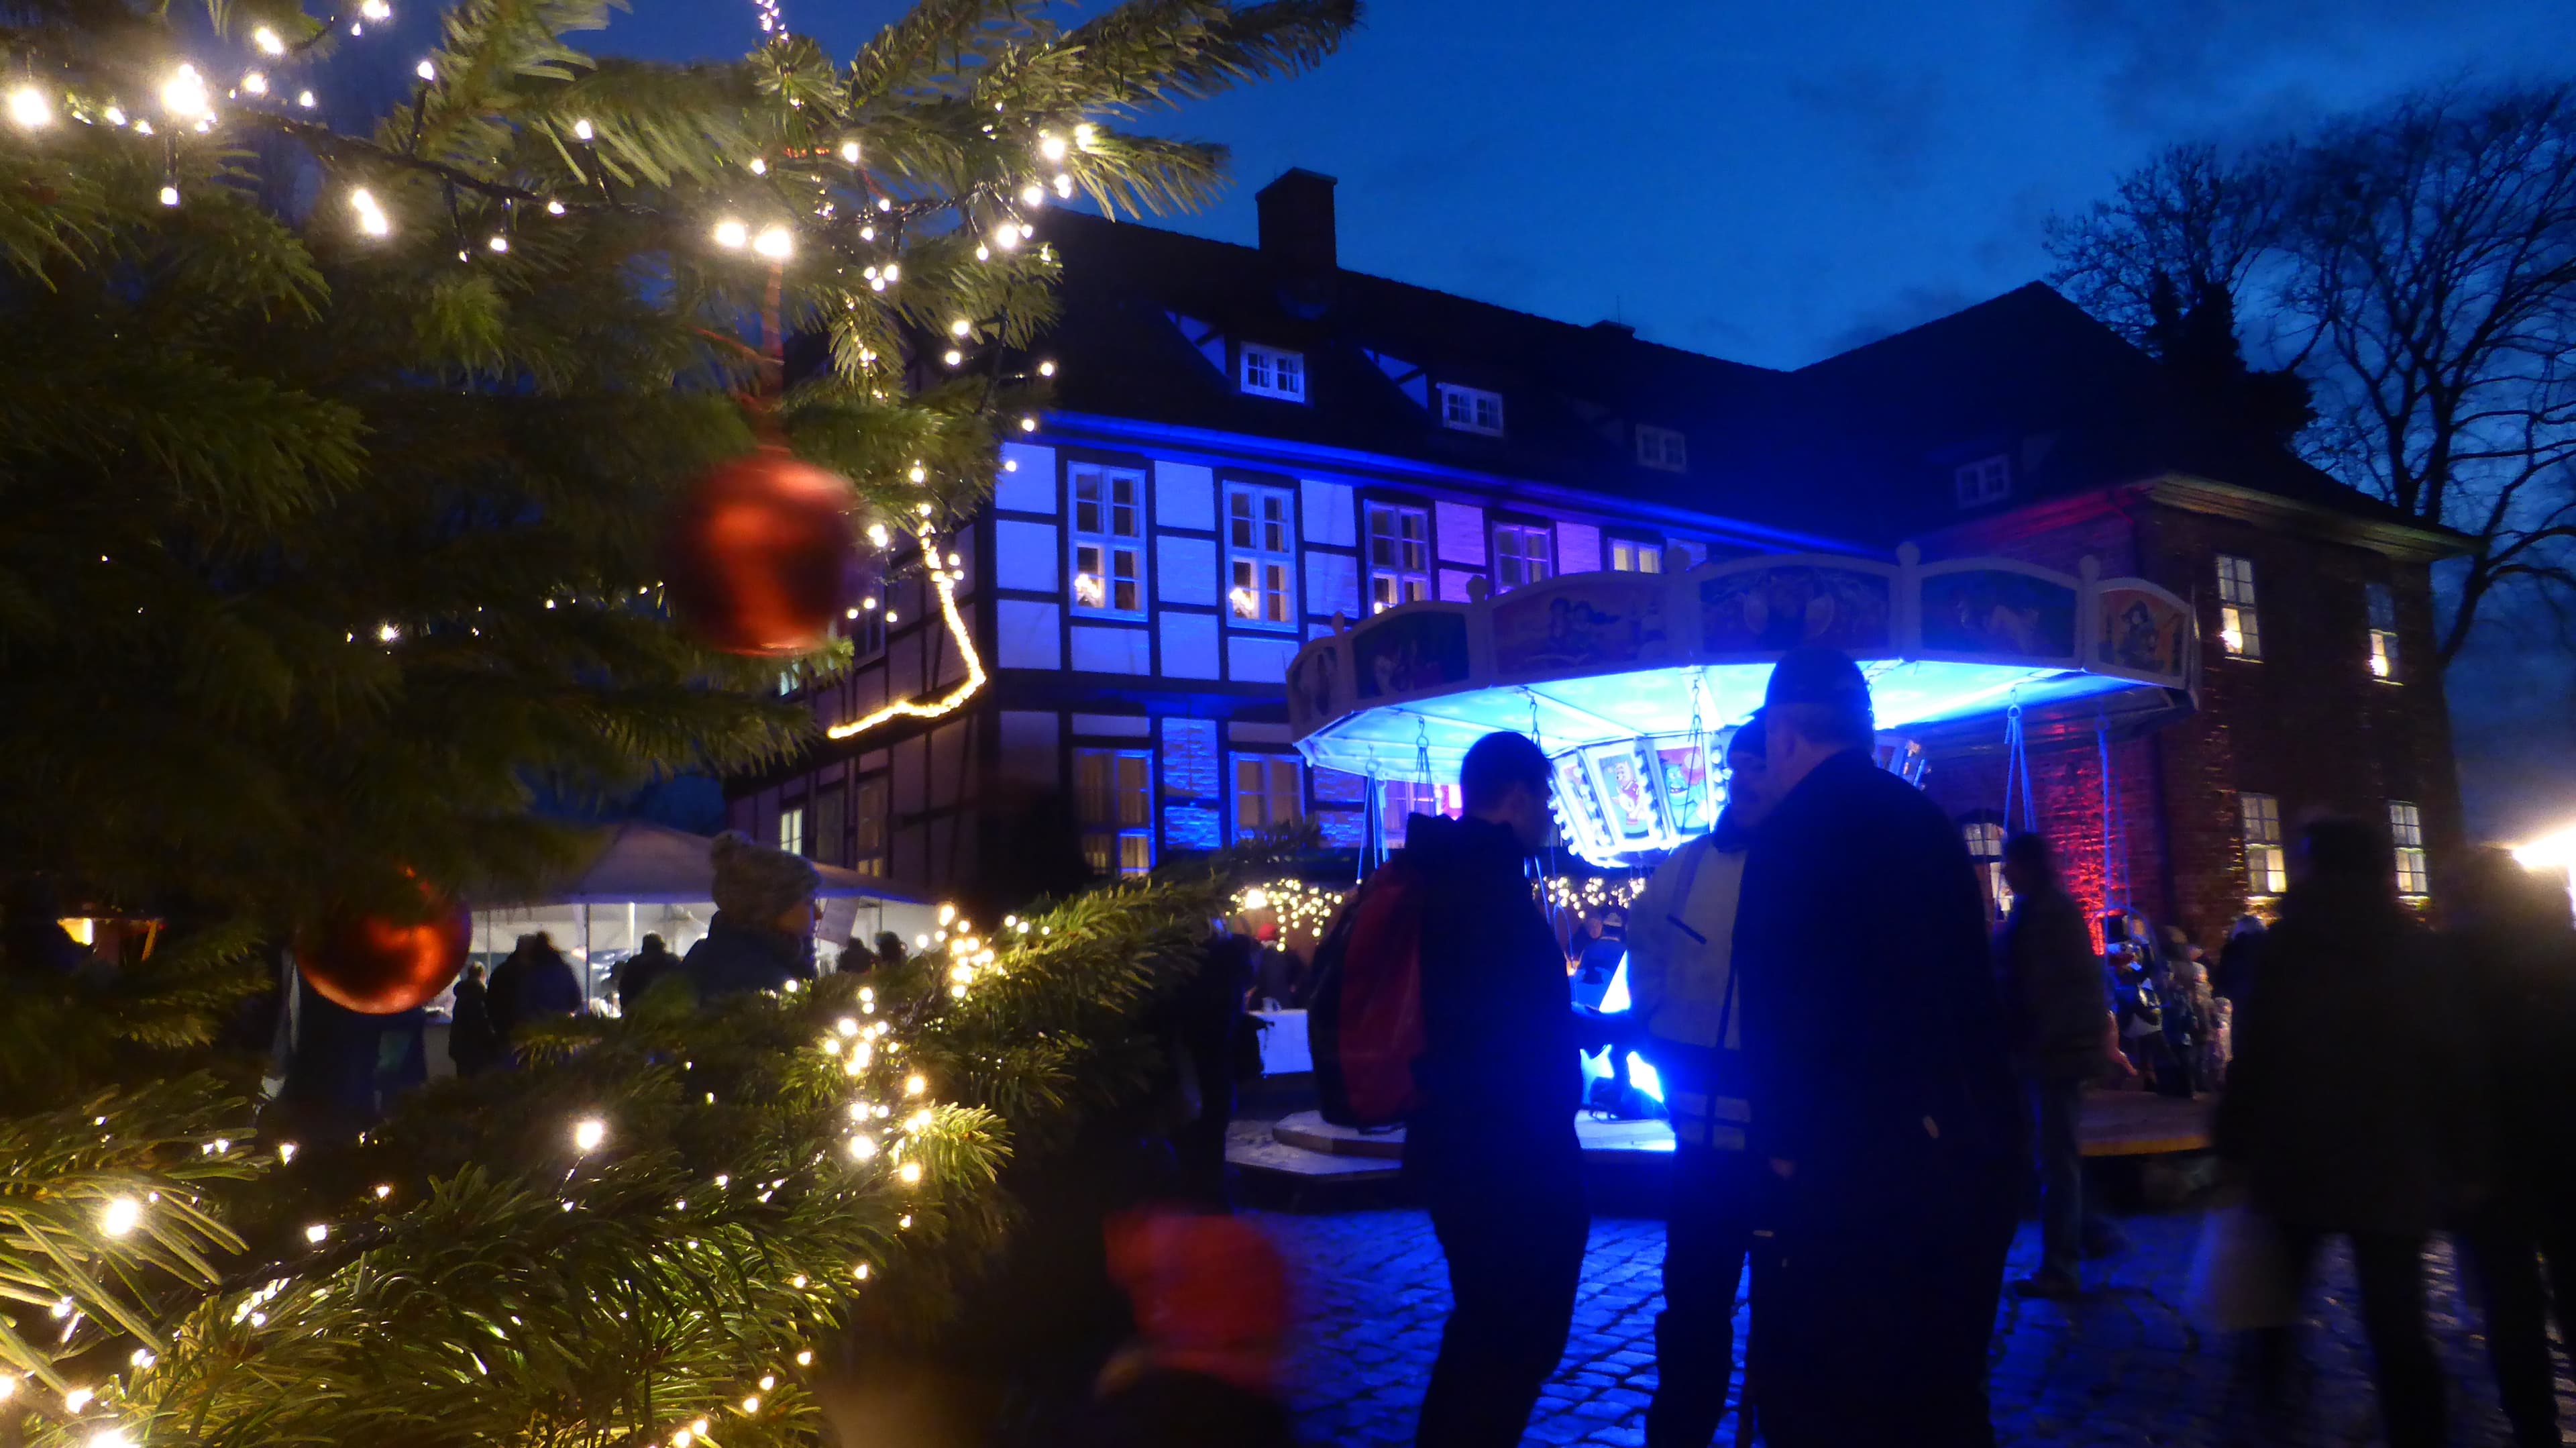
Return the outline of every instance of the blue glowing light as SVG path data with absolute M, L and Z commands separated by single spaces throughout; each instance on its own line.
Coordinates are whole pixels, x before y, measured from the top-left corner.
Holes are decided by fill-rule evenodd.
M 1596 1009 L 1603 1014 L 1616 1014 L 1626 1012 L 1631 1008 L 1632 1000 L 1628 983 L 1628 957 L 1624 952 Z
M 1658 1104 L 1664 1101 L 1659 1075 L 1653 1066 L 1638 1053 L 1631 1051 L 1626 1058 L 1628 1084 Z

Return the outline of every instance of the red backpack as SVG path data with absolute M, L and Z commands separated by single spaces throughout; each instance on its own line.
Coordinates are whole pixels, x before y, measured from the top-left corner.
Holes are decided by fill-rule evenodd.
M 1308 1026 L 1322 1117 L 1337 1126 L 1370 1127 L 1398 1124 L 1422 1104 L 1413 1068 L 1426 1051 L 1419 955 L 1427 882 L 1422 872 L 1400 853 L 1373 873 L 1329 926 L 1315 953 L 1315 981 Z

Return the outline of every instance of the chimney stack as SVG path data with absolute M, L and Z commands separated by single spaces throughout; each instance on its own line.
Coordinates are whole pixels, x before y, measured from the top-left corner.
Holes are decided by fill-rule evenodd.
M 1289 169 L 1257 193 L 1260 250 L 1282 273 L 1293 280 L 1311 282 L 1328 280 L 1338 268 L 1334 196 L 1336 179 L 1300 168 Z

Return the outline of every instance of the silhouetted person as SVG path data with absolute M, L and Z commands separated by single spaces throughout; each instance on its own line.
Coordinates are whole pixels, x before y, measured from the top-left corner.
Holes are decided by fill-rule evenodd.
M 2522 1448 L 2561 1442 L 2546 1322 L 2553 1293 L 2561 1341 L 2576 1345 L 2576 1045 L 2576 928 L 2571 928 L 2567 898 L 2557 881 L 2526 870 L 2504 850 L 2488 849 L 2468 861 L 2454 892 L 2453 922 L 2444 932 L 2447 971 L 2470 1001 L 2476 1107 L 2493 1147 L 2494 1170 L 2481 1182 L 2488 1194 L 2469 1209 L 2458 1232 L 2486 1309 L 2489 1351 L 2503 1406 Z
M 2302 833 L 2299 877 L 2285 898 L 2238 1020 L 2235 1065 L 2216 1120 L 2219 1156 L 2245 1183 L 2252 1208 L 2279 1226 L 2290 1290 L 2304 1291 L 2317 1249 L 2327 1235 L 2349 1236 L 2357 1271 L 2363 1323 L 2375 1360 L 2381 1410 L 2391 1448 L 2425 1448 L 2443 1441 L 2444 1387 L 2427 1330 L 2421 1257 L 2426 1239 L 2442 1219 L 2450 1186 L 2476 1160 L 2473 1113 L 2463 1109 L 2459 1043 L 2428 935 L 2396 896 L 2390 843 L 2378 830 L 2354 820 L 2316 821 Z M 2258 1329 L 2252 1367 L 2267 1410 L 2279 1412 L 2295 1347 L 2292 1328 Z
M 1743 874 L 1753 834 L 1769 810 L 1766 769 L 1767 738 L 1759 713 L 1729 739 L 1727 803 L 1712 833 L 1684 844 L 1654 872 L 1627 923 L 1631 1017 L 1645 1038 L 1638 1043 L 1661 1079 L 1676 1145 L 1663 1272 L 1665 1307 L 1654 1324 L 1658 1382 L 1644 1423 L 1648 1448 L 1708 1448 L 1724 1415 L 1734 1366 L 1733 1317 L 1739 1283 L 1750 1260 L 1758 1298 L 1770 1298 L 1774 1260 L 1760 1234 L 1774 1227 L 1775 1176 L 1748 1148 L 1749 1094 L 1733 948 Z
M 792 981 L 811 978 L 811 936 L 819 878 L 811 863 L 799 855 L 757 844 L 738 832 L 728 831 L 715 838 L 710 853 L 714 868 L 713 901 L 717 908 L 705 938 L 692 947 L 682 966 L 701 1002 L 750 991 L 779 990 Z
M 576 968 L 543 931 L 522 940 L 521 950 L 512 957 L 521 964 L 507 985 L 508 1012 L 504 1038 L 515 1049 L 527 1027 L 538 1021 L 581 1014 L 588 1001 Z M 496 998 L 504 993 L 497 971 L 491 990 Z M 512 962 L 504 961 L 505 971 Z
M 1169 1032 L 1181 1058 L 1176 1064 L 1187 1073 L 1196 1113 L 1168 1133 L 1186 1201 L 1221 1212 L 1229 1207 L 1225 1146 L 1235 1101 L 1236 1038 L 1249 1027 L 1243 1019 L 1243 1000 L 1253 981 L 1255 942 L 1247 935 L 1226 935 L 1211 940 L 1202 954 L 1201 967 L 1172 1003 Z
M 628 1013 L 660 980 L 679 970 L 681 960 L 670 951 L 663 937 L 657 933 L 648 933 L 643 938 L 636 953 L 621 964 L 617 974 L 616 991 L 620 1014 Z
M 2212 990 L 2215 995 L 2232 1003 L 2241 1000 L 2250 988 L 2266 929 L 2260 919 L 2251 915 L 2243 915 L 2235 922 L 2222 949 L 2218 966 L 2212 981 Z
M 2031 1102 L 2040 1185 L 2043 1250 L 2040 1271 L 2016 1286 L 2027 1296 L 2071 1298 L 2081 1290 L 2080 1265 L 2088 1237 L 2100 1240 L 2110 1235 L 2087 1207 L 2079 1135 L 2085 1084 L 2127 1063 L 2113 1061 L 2114 1024 L 2103 1000 L 2098 959 L 2082 909 L 2064 888 L 2045 837 L 2027 832 L 2011 835 L 2003 845 L 2003 873 L 2014 901 L 1997 941 L 1998 980 L 2013 1062 Z
M 448 1052 L 458 1075 L 468 1077 L 489 1069 L 502 1058 L 502 1040 L 493 1022 L 484 967 L 479 962 L 469 964 L 454 989 Z
M 1463 817 L 1414 814 L 1407 822 L 1406 852 L 1425 877 L 1419 962 L 1426 1050 L 1415 1070 L 1426 1101 L 1408 1123 L 1404 1168 L 1420 1185 L 1447 1261 L 1454 1301 L 1423 1402 L 1417 1440 L 1424 1448 L 1509 1448 L 1519 1442 L 1539 1393 L 1561 1356 L 1569 1331 L 1590 1223 L 1574 1121 L 1581 1094 L 1578 1033 L 1563 955 L 1525 875 L 1524 862 L 1544 845 L 1551 827 L 1548 761 L 1535 743 L 1516 733 L 1495 733 L 1473 744 L 1462 763 Z
M 901 966 L 908 958 L 900 936 L 892 931 L 880 931 L 874 938 L 874 966 L 887 969 Z
M 1791 649 L 1769 676 L 1765 717 L 1772 814 L 1756 835 L 1745 868 L 1735 942 L 1750 1085 L 1751 1139 L 1780 1179 L 1780 1292 L 1768 1303 L 1756 1291 L 1751 1379 L 1764 1439 L 1774 1448 L 1990 1445 L 1986 1357 L 2026 1169 L 2021 1116 L 1995 995 L 1983 891 L 1958 829 L 1937 805 L 1877 763 L 1868 684 L 1850 659 L 1828 648 Z

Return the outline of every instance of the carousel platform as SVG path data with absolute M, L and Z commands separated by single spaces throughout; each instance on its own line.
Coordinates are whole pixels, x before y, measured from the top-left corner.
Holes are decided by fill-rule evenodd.
M 1239 1121 L 1230 1135 L 1227 1160 L 1241 1169 L 1315 1181 L 1360 1182 L 1393 1178 L 1400 1169 L 1405 1135 L 1401 1127 L 1367 1130 L 1328 1124 L 1315 1110 L 1297 1110 L 1271 1121 Z M 2081 1130 L 2082 1154 L 2094 1158 L 2142 1158 L 2191 1154 L 2210 1149 L 2212 1097 L 2185 1102 L 2138 1091 L 2114 1091 L 2089 1094 Z M 1613 1167 L 1642 1166 L 1671 1154 L 1675 1142 L 1668 1124 L 1660 1120 L 1617 1120 L 1586 1113 L 1577 1118 L 1577 1132 L 1588 1164 Z

